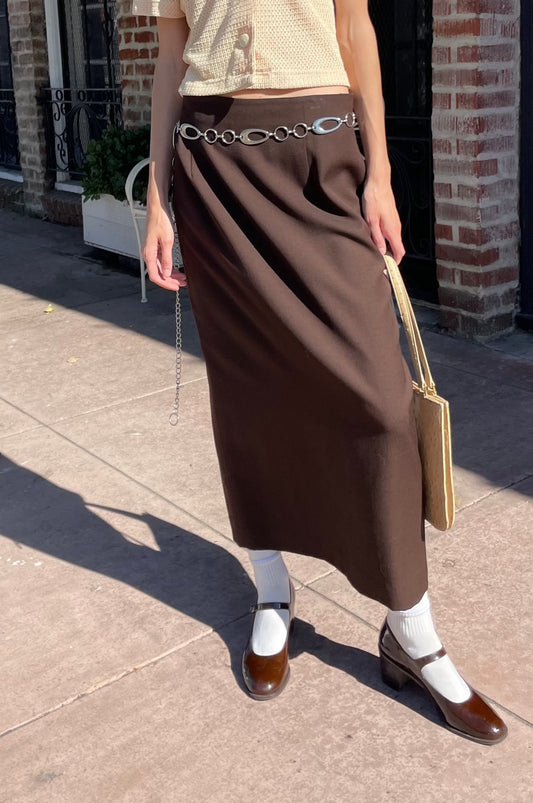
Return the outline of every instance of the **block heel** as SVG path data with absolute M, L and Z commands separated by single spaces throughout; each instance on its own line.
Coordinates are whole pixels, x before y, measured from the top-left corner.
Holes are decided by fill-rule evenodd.
M 381 675 L 385 684 L 397 691 L 401 690 L 406 683 L 411 679 L 406 673 L 390 660 L 380 651 L 380 659 Z

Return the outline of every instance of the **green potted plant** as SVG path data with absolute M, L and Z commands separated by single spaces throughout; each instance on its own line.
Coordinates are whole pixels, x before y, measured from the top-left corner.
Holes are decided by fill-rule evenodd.
M 100 139 L 90 141 L 88 145 L 82 184 L 83 241 L 90 245 L 133 257 L 138 256 L 138 247 L 131 212 L 125 195 L 125 182 L 132 168 L 140 161 L 148 157 L 150 142 L 150 125 L 135 129 L 124 129 L 111 125 L 104 132 Z M 133 188 L 134 203 L 141 208 L 145 208 L 148 175 L 146 170 L 141 170 Z

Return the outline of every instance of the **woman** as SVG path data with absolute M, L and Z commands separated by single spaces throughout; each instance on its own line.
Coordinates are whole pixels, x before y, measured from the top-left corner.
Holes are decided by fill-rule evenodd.
M 214 435 L 234 540 L 249 551 L 259 595 L 251 635 L 243 657 L 243 677 L 252 698 L 268 700 L 283 690 L 289 675 L 288 640 L 295 596 L 280 549 L 316 556 L 337 566 L 358 590 L 389 608 L 378 642 L 383 680 L 398 689 L 411 678 L 430 692 L 450 729 L 486 745 L 503 740 L 508 730 L 502 720 L 459 675 L 434 630 L 428 597 L 420 468 L 409 373 L 400 351 L 398 330 L 382 256 L 388 246 L 398 262 L 404 256 L 400 223 L 391 189 L 377 47 L 365 0 L 246 0 L 137 0 L 132 13 L 158 16 L 159 53 L 154 73 L 148 209 L 144 255 L 151 281 L 173 291 L 187 283 L 206 362 Z M 171 250 L 174 238 L 168 198 L 170 178 L 186 277 L 172 268 Z M 353 129 L 358 124 L 366 158 L 361 157 Z

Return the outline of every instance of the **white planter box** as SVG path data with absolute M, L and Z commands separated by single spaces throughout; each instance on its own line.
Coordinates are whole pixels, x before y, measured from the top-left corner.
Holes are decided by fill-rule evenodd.
M 82 200 L 83 230 L 84 243 L 92 246 L 135 258 L 139 257 L 139 249 L 131 211 L 127 201 L 122 202 L 107 194 L 102 194 L 98 200 Z M 140 216 L 137 220 L 141 241 L 144 236 L 146 209 L 139 205 L 135 212 Z

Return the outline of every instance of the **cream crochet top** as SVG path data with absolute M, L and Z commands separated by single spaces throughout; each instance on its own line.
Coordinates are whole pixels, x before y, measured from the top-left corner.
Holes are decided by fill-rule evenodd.
M 309 86 L 338 85 L 349 86 L 349 80 L 344 67 L 337 41 L 333 0 L 132 0 L 132 14 L 176 18 L 185 17 L 190 30 L 183 56 L 188 68 L 179 89 L 180 95 L 199 95 L 222 94 L 248 88 L 292 88 Z

